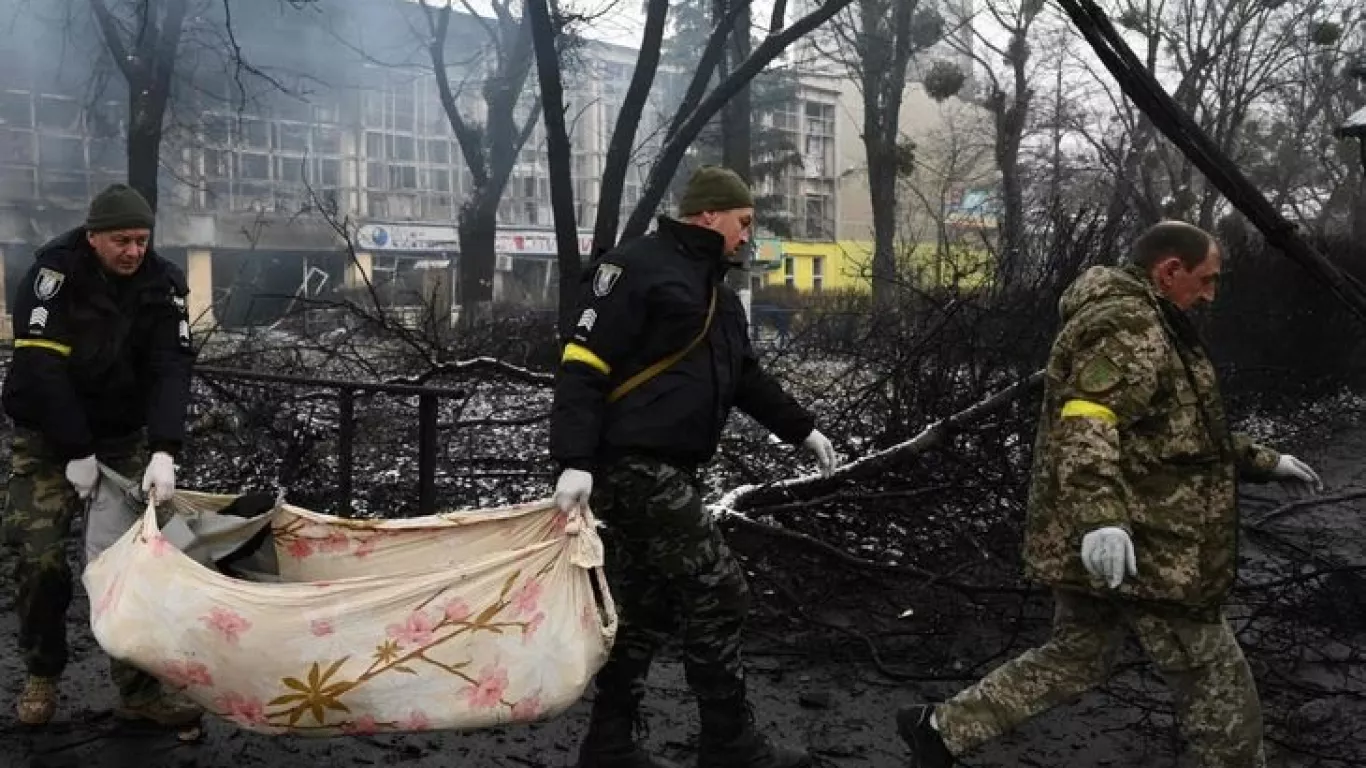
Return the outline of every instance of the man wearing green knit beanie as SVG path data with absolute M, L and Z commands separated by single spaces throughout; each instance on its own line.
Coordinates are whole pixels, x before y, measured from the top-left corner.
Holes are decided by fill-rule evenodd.
M 733 170 L 704 166 L 691 177 L 679 206 L 680 219 L 661 216 L 655 231 L 604 254 L 584 273 L 577 325 L 568 331 L 556 383 L 550 430 L 550 452 L 560 469 L 553 498 L 566 516 L 588 507 L 605 522 L 606 570 L 621 611 L 617 638 L 607 662 L 596 675 L 596 697 L 576 768 L 669 768 L 675 764 L 651 753 L 638 739 L 644 683 L 655 655 L 666 638 L 677 637 L 684 643 L 686 680 L 698 701 L 700 720 L 698 768 L 805 768 L 813 763 L 806 751 L 774 741 L 757 726 L 750 704 L 741 653 L 749 593 L 745 575 L 704 503 L 697 477 L 714 455 L 733 406 L 743 411 L 787 443 L 808 449 L 819 472 L 829 476 L 837 460 L 832 445 L 816 427 L 815 418 L 762 368 L 750 344 L 744 307 L 724 279 L 750 237 L 755 204 L 748 186 Z
M 186 301 L 188 291 L 182 271 L 149 249 L 155 214 L 142 195 L 127 185 L 114 184 L 94 198 L 83 224 L 42 245 L 19 287 L 13 309 L 14 352 L 0 401 L 15 424 L 3 539 L 14 550 L 18 646 L 29 674 L 16 706 L 19 721 L 32 727 L 47 724 L 57 711 L 59 681 L 67 661 L 65 615 L 72 597 L 73 577 L 64 546 L 77 512 L 87 508 L 101 481 L 100 463 L 129 478 L 142 471 L 142 491 L 158 501 L 168 501 L 175 492 L 174 458 L 182 443 L 194 352 L 190 337 Z M 111 658 L 109 668 L 120 693 L 116 717 L 170 727 L 189 727 L 201 718 L 199 707 L 163 689 L 153 676 Z

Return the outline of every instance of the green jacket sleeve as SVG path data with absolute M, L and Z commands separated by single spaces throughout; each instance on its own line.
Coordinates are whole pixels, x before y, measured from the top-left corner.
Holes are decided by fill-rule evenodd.
M 1124 432 L 1147 413 L 1158 386 L 1159 373 L 1169 345 L 1160 324 L 1145 313 L 1113 312 L 1093 319 L 1083 331 L 1069 335 L 1071 348 L 1064 358 L 1058 390 L 1062 397 L 1052 399 L 1061 412 L 1049 416 L 1058 420 L 1054 459 L 1057 463 L 1058 511 L 1072 520 L 1077 530 L 1086 531 L 1108 526 L 1128 528 L 1130 495 L 1120 464 Z

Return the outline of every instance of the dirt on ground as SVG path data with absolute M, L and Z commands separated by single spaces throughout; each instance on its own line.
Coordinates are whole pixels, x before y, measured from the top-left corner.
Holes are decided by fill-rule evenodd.
M 20 726 L 11 707 L 22 683 L 23 669 L 15 647 L 11 588 L 0 589 L 0 699 L 0 765 L 4 768 L 146 768 L 163 765 L 238 768 L 281 765 L 376 766 L 403 764 L 417 768 L 459 766 L 536 768 L 572 765 L 587 716 L 588 700 L 551 722 L 473 732 L 313 740 L 255 735 L 218 720 L 207 721 L 202 741 L 183 745 L 171 734 L 131 731 L 109 715 L 115 696 L 104 658 L 88 630 L 88 601 L 78 592 L 69 617 L 72 662 L 63 680 L 60 706 L 54 722 L 39 731 Z M 756 715 L 761 726 L 780 738 L 809 747 L 822 766 L 889 768 L 908 764 L 892 722 L 897 705 L 949 695 L 980 672 L 926 674 L 926 682 L 893 682 L 862 654 L 801 651 L 798 644 L 781 641 L 785 626 L 758 617 L 748 658 Z M 978 766 L 1090 766 L 1163 768 L 1192 765 L 1178 757 L 1181 743 L 1167 708 L 1130 699 L 1135 691 L 1153 701 L 1165 702 L 1161 684 L 1130 648 L 1121 672 L 1109 687 L 1044 715 L 975 755 L 966 764 Z M 676 657 L 662 659 L 652 676 L 646 705 L 651 749 L 686 766 L 694 765 L 698 718 Z M 1366 501 L 1350 500 L 1286 516 L 1281 533 L 1334 531 L 1332 539 L 1317 548 L 1356 564 L 1366 560 L 1366 545 L 1360 515 L 1366 514 Z M 1366 483 L 1366 428 L 1356 426 L 1298 450 L 1321 470 L 1330 492 Z M 1329 719 L 1366 720 L 1359 690 L 1323 704 Z M 1352 762 L 1324 760 L 1286 751 L 1271 743 L 1272 766 L 1346 765 Z M 1036 619 L 1028 632 L 1004 638 L 997 661 L 1040 639 L 1045 623 Z M 1260 490 L 1262 511 L 1278 507 L 1289 498 L 1281 490 Z M 948 642 L 976 649 L 1003 639 L 962 636 Z

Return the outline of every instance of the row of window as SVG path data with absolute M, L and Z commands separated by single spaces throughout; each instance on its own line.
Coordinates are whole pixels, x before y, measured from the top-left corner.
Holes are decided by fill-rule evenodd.
M 812 292 L 819 292 L 823 289 L 824 271 L 824 257 L 814 256 L 812 260 Z M 784 257 L 783 264 L 785 285 L 789 288 L 796 288 L 795 260 L 793 257 Z

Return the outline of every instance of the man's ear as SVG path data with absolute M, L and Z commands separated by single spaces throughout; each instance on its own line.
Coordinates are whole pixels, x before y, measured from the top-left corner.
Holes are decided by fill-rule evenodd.
M 1154 268 L 1153 272 L 1156 284 L 1160 287 L 1167 287 L 1177 274 L 1184 266 L 1180 258 L 1174 255 L 1165 257 L 1158 261 Z

